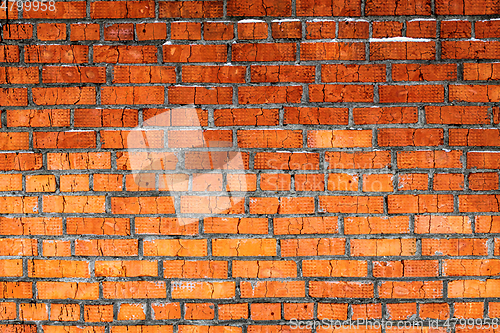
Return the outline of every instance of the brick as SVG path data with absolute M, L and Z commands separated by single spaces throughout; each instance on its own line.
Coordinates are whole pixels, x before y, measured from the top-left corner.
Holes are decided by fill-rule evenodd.
M 396 216 L 392 217 L 346 217 L 344 220 L 344 234 L 393 234 L 408 233 L 410 232 L 409 225 L 409 218 L 405 216 Z
M 31 39 L 33 35 L 33 25 L 29 24 L 8 24 L 4 25 L 2 30 L 3 34 L 2 34 L 4 39 L 9 40 L 16 40 Z
M 238 100 L 239 104 L 244 104 L 285 103 L 299 103 L 302 97 L 302 86 L 241 86 L 238 89 Z
M 328 169 L 372 169 L 385 168 L 391 166 L 390 152 L 386 151 L 375 151 L 371 152 L 326 152 L 325 159 L 328 164 Z
M 456 2 L 448 0 L 440 0 L 436 2 L 436 13 L 439 15 L 493 15 L 497 12 L 496 9 L 497 9 L 496 4 L 490 2 L 486 0 L 477 1 L 467 0 L 463 2 Z
M 295 191 L 324 191 L 325 187 L 324 174 L 305 174 L 303 175 L 295 175 Z
M 353 320 L 361 319 L 382 318 L 382 308 L 381 304 L 374 303 L 376 304 L 356 304 L 352 305 L 353 312 L 352 317 Z
M 268 27 L 267 23 L 263 22 L 239 22 L 237 25 L 238 39 L 250 40 L 251 39 L 266 39 L 268 36 Z
M 103 295 L 105 299 L 137 299 L 160 298 L 166 298 L 166 287 L 165 282 L 141 281 L 129 281 L 125 282 L 103 282 Z
M 285 234 L 313 234 L 317 232 L 317 231 L 323 234 L 338 233 L 338 223 L 336 217 L 297 217 L 293 218 L 274 218 L 273 221 L 274 229 L 274 233 L 278 235 Z
M 91 7 L 91 19 L 108 19 L 131 18 L 154 18 L 155 6 L 153 1 L 121 1 L 117 2 L 103 1 L 92 2 Z
M 454 150 L 450 151 L 412 151 L 398 152 L 397 159 L 398 168 L 406 169 L 421 168 L 462 168 L 462 161 L 461 163 L 462 152 L 458 150 Z
M 388 281 L 381 284 L 379 288 L 380 298 L 403 298 L 401 299 L 410 298 L 430 299 L 437 298 L 441 298 L 443 295 L 443 286 L 441 281 L 413 281 L 409 282 L 395 281 Z
M 459 195 L 459 212 L 498 212 L 500 209 L 500 207 L 497 202 L 497 195 Z
M 370 60 L 434 60 L 436 55 L 435 42 L 431 41 L 432 42 L 374 42 L 370 43 Z
M 298 38 L 302 38 L 302 23 L 299 21 L 280 21 L 276 22 L 272 22 L 271 25 L 272 33 L 272 37 L 277 39 Z
M 320 107 L 322 108 L 310 107 L 285 107 L 284 124 L 324 125 L 348 125 L 348 109 L 344 108 L 328 108 Z
M 415 219 L 415 233 L 443 234 L 464 233 L 468 234 L 472 233 L 471 225 L 471 221 L 468 217 L 460 216 L 429 216 L 417 215 Z
M 281 320 L 281 303 L 250 303 L 251 315 L 251 319 L 256 321 L 263 320 Z
M 343 102 L 366 102 L 368 103 L 373 102 L 374 97 L 373 86 L 369 85 L 319 85 L 313 84 L 309 86 L 309 102 L 326 102 L 330 103 Z
M 416 252 L 416 239 L 351 239 L 351 255 L 354 256 L 413 256 Z
M 69 63 L 79 64 L 88 62 L 88 55 L 89 47 L 85 45 L 30 45 L 24 47 L 25 63 Z
M 391 320 L 405 320 L 409 318 L 413 315 L 417 315 L 417 307 L 416 303 L 389 303 L 385 306 L 387 306 L 387 311 Z
M 185 3 L 171 2 L 161 2 L 159 9 L 159 17 L 162 18 L 217 18 L 223 16 L 223 1 L 212 1 L 208 2 L 202 1 L 186 1 Z
M 468 175 L 469 188 L 476 191 L 487 190 L 497 190 L 499 185 L 498 174 L 494 173 L 473 173 Z
M 318 303 L 318 319 L 329 319 L 346 320 L 348 316 L 348 304 L 344 303 Z
M 422 255 L 427 256 L 440 256 L 444 255 L 453 256 L 464 256 L 468 255 L 473 256 L 484 256 L 487 252 L 487 245 L 485 239 L 458 239 L 454 238 L 450 239 L 439 239 L 422 239 Z
M 393 178 L 394 178 L 392 174 L 378 174 L 368 175 L 364 174 L 363 177 L 363 185 L 362 192 L 393 192 Z
M 428 188 L 428 175 L 423 173 L 408 173 L 406 174 L 400 174 L 398 178 L 398 190 L 401 191 L 425 190 L 429 189 Z
M 71 246 L 70 241 L 54 240 L 45 240 L 42 244 L 43 254 L 44 256 L 49 257 L 70 257 L 71 255 Z
M 164 277 L 167 278 L 202 278 L 225 279 L 228 277 L 228 263 L 225 261 L 208 261 L 200 260 L 196 261 L 180 260 L 169 260 L 164 262 Z
M 459 302 L 455 303 L 454 304 L 454 317 L 457 318 L 479 318 L 483 316 L 484 311 L 483 307 L 484 307 L 482 303 L 476 302 L 457 303 Z M 491 310 L 493 304 L 491 302 L 490 304 L 490 308 Z M 491 312 L 489 316 L 492 316 Z
M 489 124 L 490 121 L 487 107 L 477 106 L 426 106 L 425 109 L 427 123 L 432 124 Z
M 88 262 L 84 261 L 66 260 L 29 260 L 28 265 L 29 277 L 36 278 L 89 278 L 90 276 Z
M 165 91 L 163 87 L 157 86 L 143 86 L 139 87 L 133 86 L 127 86 L 123 87 L 101 87 L 101 104 L 116 105 L 123 104 L 127 105 L 134 104 L 163 104 L 165 97 L 164 98 Z
M 104 40 L 109 41 L 125 41 L 134 39 L 134 24 L 129 23 L 118 24 L 104 25 Z
M 100 40 L 100 28 L 99 24 L 71 24 L 70 27 L 71 31 L 70 36 L 70 40 L 73 41 Z
M 130 45 L 132 46 L 124 45 L 115 46 L 109 45 L 96 45 L 92 48 L 94 49 L 93 58 L 94 63 L 157 63 L 157 49 L 155 46 L 147 45 Z
M 250 278 L 278 278 L 297 277 L 297 267 L 295 261 L 233 261 L 233 277 Z
M 385 76 L 386 70 L 385 65 L 339 65 L 333 64 L 331 65 L 322 65 L 321 70 L 321 78 L 322 82 L 383 82 L 386 80 Z
M 315 68 L 312 66 L 301 66 L 284 65 L 280 66 L 251 66 L 251 82 L 298 82 L 309 83 L 314 82 Z
M 439 85 L 417 85 L 419 86 L 400 85 L 396 86 L 384 85 L 379 88 L 380 103 L 419 103 L 424 102 L 431 103 L 444 102 L 444 87 Z
M 20 304 L 19 309 L 19 316 L 21 320 L 26 321 L 40 321 L 48 319 L 48 308 L 47 304 L 37 303 L 39 304 Z
M 213 303 L 185 303 L 185 314 L 184 318 L 190 320 L 207 320 L 214 319 L 214 311 L 215 307 Z
M 476 21 L 475 24 L 475 34 L 476 38 L 481 38 L 479 39 L 488 38 L 495 38 L 499 36 L 499 31 L 500 27 L 497 21 Z
M 46 109 L 44 110 L 7 110 L 7 126 L 10 127 L 69 127 L 70 123 L 70 109 Z
M 312 3 L 306 0 L 299 0 L 296 5 L 297 16 L 361 16 L 361 10 L 360 1 L 358 0 L 338 1 L 340 0 L 324 0 L 317 2 Z
M 416 107 L 372 107 L 368 108 L 354 108 L 353 111 L 354 120 L 355 124 L 363 125 L 370 124 L 399 124 L 416 123 L 418 120 L 418 113 Z
M 95 87 L 58 87 L 54 88 L 32 88 L 33 102 L 38 105 L 63 105 L 67 104 L 76 105 L 92 105 L 96 104 L 96 92 Z
M 395 21 L 373 21 L 372 24 L 372 36 L 375 38 L 381 38 L 402 37 L 403 23 Z M 408 24 L 407 27 L 408 30 Z
M 392 64 L 392 77 L 394 81 L 453 81 L 457 79 L 457 67 L 453 64 L 433 64 L 429 65 L 413 64 Z
M 233 87 L 168 87 L 168 100 L 170 104 L 232 104 L 233 92 Z
M 201 40 L 201 23 L 193 22 L 173 22 L 170 24 L 171 34 L 171 40 Z
M 68 298 L 76 300 L 95 300 L 99 298 L 99 283 L 71 282 L 37 282 L 38 295 L 38 299 L 66 299 Z
M 319 196 L 319 212 L 340 213 L 382 213 L 383 209 L 382 197 L 378 197 L 372 196 L 368 197 L 356 196 Z
M 105 196 L 43 196 L 43 212 L 62 213 L 105 213 Z
M 449 89 L 449 97 L 450 101 L 480 102 L 495 102 L 500 100 L 500 86 L 488 85 L 451 85 Z
M 498 55 L 497 50 L 500 45 L 495 41 L 487 41 L 489 42 L 481 41 L 442 41 L 442 59 L 497 59 Z
M 0 213 L 11 214 L 30 213 L 30 214 L 38 212 L 38 206 L 37 201 L 38 197 L 23 197 L 17 196 L 15 197 L 11 196 L 7 197 L 0 197 Z
M 138 114 L 137 110 L 129 109 L 76 109 L 74 112 L 74 126 L 77 127 L 135 127 L 138 123 Z
M 471 38 L 471 22 L 467 21 L 460 21 L 454 20 L 452 21 L 441 21 L 441 25 L 440 30 L 441 33 L 440 38 Z
M 89 184 L 89 175 L 60 175 L 60 182 L 59 186 L 61 192 L 72 192 L 89 191 L 90 187 Z
M 339 21 L 338 32 L 338 39 L 368 39 L 369 35 L 369 22 L 363 21 Z
M 136 25 L 136 36 L 139 41 L 152 40 L 161 40 L 166 39 L 167 35 L 167 25 L 164 23 L 140 23 Z
M 111 169 L 111 154 L 108 152 L 90 152 L 88 153 L 48 153 L 47 158 L 48 162 L 47 163 L 49 170 L 66 170 L 75 169 L 79 170 L 90 169 Z
M 450 129 L 449 138 L 449 142 L 450 146 L 498 146 L 500 143 L 500 132 L 496 129 Z
M 204 218 L 204 232 L 207 233 L 234 234 L 268 234 L 268 223 L 267 219 L 263 218 L 221 218 L 214 217 L 210 218 Z
M 212 45 L 207 44 L 203 45 L 163 45 L 163 61 L 175 63 L 182 62 L 226 62 L 227 58 L 227 47 L 224 45 Z
M 303 260 L 303 276 L 320 277 L 363 277 L 367 276 L 367 262 L 359 260 Z
M 242 148 L 302 148 L 302 131 L 276 130 L 237 130 L 238 146 Z
M 213 256 L 276 256 L 276 240 L 272 239 L 214 239 L 212 242 L 212 248 Z
M 354 43 L 331 42 L 318 42 L 316 43 L 301 43 L 300 47 L 300 59 L 305 61 L 332 60 L 365 60 L 365 49 L 363 43 L 359 43 L 353 42 Z
M 62 219 L 58 217 L 30 217 L 14 218 L 2 217 L 0 220 L 2 224 L 0 227 L 0 235 L 48 235 L 57 236 L 63 234 Z
M 187 282 L 173 281 L 171 285 L 172 285 L 172 298 L 175 299 L 179 298 L 198 299 L 230 299 L 234 297 L 235 293 L 235 282 L 194 282 L 195 291 L 191 288 L 187 288 L 186 285 Z
M 214 120 L 215 126 L 272 126 L 278 124 L 278 109 L 245 108 L 239 108 L 237 109 L 218 109 L 214 110 Z
M 459 191 L 464 189 L 464 175 L 460 174 L 435 174 L 433 181 L 433 189 L 437 191 L 450 191 L 457 190 Z
M 407 21 L 407 25 L 406 36 L 412 38 L 436 38 L 437 30 L 437 21 L 433 20 L 424 20 L 414 19 L 416 20 Z
M 292 43 L 279 43 L 277 44 L 267 43 L 249 44 L 243 43 L 241 44 L 233 44 L 232 49 L 232 61 L 240 62 L 247 61 L 245 62 L 266 61 L 296 61 L 296 45 Z
M 171 214 L 175 212 L 174 206 L 174 198 L 165 196 L 163 197 L 115 197 L 111 198 L 111 209 L 113 213 L 118 214 Z
M 486 279 L 485 281 L 475 280 L 460 280 L 450 281 L 448 285 L 448 297 L 453 298 L 464 297 L 471 298 L 475 298 L 484 297 L 484 295 L 488 295 L 490 297 L 494 297 L 498 294 L 497 287 L 497 281 L 490 279 Z
M 245 83 L 245 66 L 183 66 L 182 71 L 182 82 L 197 82 L 220 83 Z
M 309 281 L 309 295 L 313 297 L 324 298 L 333 298 L 331 297 L 340 298 L 373 298 L 374 288 L 373 284 L 369 283 L 365 283 L 350 281 L 326 282 L 328 281 Z
M 81 19 L 86 17 L 86 4 L 80 1 L 69 1 L 67 2 L 56 2 L 55 5 L 56 11 L 47 10 L 45 11 L 41 10 L 23 10 L 23 18 L 26 19 Z
M 0 88 L 0 106 L 28 106 L 27 88 Z M 4 135 L 8 135 L 6 132 Z
M 5 277 L 23 277 L 22 266 L 22 259 L 8 259 L 6 260 L 0 260 L 0 276 Z M 14 306 L 13 312 L 8 303 L 1 303 L 0 308 L 2 315 L 0 316 L 3 320 L 8 319 L 16 319 L 16 310 Z M 14 318 L 11 318 L 13 314 Z
M 415 213 L 448 212 L 453 212 L 453 195 L 438 195 L 431 194 L 427 195 L 388 195 L 388 208 L 389 214 L 396 213 Z
M 255 169 L 263 169 L 286 170 L 319 170 L 319 154 L 311 153 L 256 153 L 255 158 Z
M 203 32 L 205 40 L 230 40 L 234 38 L 234 28 L 232 23 L 220 22 L 204 22 L 204 32 Z
M 93 131 L 86 131 L 82 132 L 37 132 L 33 133 L 33 147 L 35 148 L 48 149 L 53 148 L 67 149 L 76 148 L 96 148 L 96 133 Z
M 95 276 L 124 277 L 154 276 L 158 276 L 158 266 L 156 261 L 95 261 Z
M 372 146 L 372 130 L 364 130 L 360 131 L 356 130 L 334 130 L 330 131 L 322 130 L 317 131 L 308 131 L 307 136 L 307 146 L 313 148 L 327 148 L 350 147 L 368 147 Z
M 241 298 L 268 298 L 281 297 L 285 298 L 294 297 L 294 298 L 301 297 L 305 297 L 305 283 L 302 281 L 258 281 L 252 285 L 251 282 L 243 281 L 240 284 Z
M 38 153 L 2 153 L 0 156 L 0 170 L 5 171 L 24 170 L 22 171 L 31 170 L 37 170 L 42 168 L 43 161 L 42 160 L 42 155 Z
M 0 83 L 5 84 L 39 84 L 39 76 L 38 71 L 36 67 L 0 67 Z
M 498 69 L 499 69 L 498 64 L 494 63 L 482 63 L 478 64 L 470 63 L 464 63 L 463 66 L 464 73 L 463 71 L 464 80 L 477 80 L 486 81 L 495 80 L 499 77 L 497 73 Z
M 281 0 L 274 2 L 269 2 L 265 0 L 252 0 L 247 3 L 242 3 L 236 0 L 229 0 L 227 4 L 227 10 L 228 16 L 270 16 L 274 17 L 287 16 L 291 16 L 292 10 L 292 4 L 290 0 Z
M 438 146 L 443 144 L 443 129 L 397 129 L 379 129 L 377 134 L 378 144 L 381 146 Z
M 144 243 L 144 254 L 147 256 L 194 256 L 198 257 L 207 255 L 207 244 L 206 240 L 197 240 L 175 239 L 163 239 L 159 240 L 149 240 Z
M 135 229 L 136 233 L 141 234 L 176 235 L 193 235 L 198 234 L 198 219 L 184 218 L 148 217 L 136 217 L 135 222 Z
M 37 26 L 37 36 L 39 40 L 49 41 L 50 40 L 66 40 L 66 25 L 62 23 L 39 23 Z
M 181 317 L 181 312 L 180 308 L 179 303 L 153 303 L 152 306 L 153 319 L 157 320 L 168 319 L 180 319 Z
M 91 240 L 77 240 L 75 243 L 75 254 L 78 256 L 136 256 L 138 253 L 138 244 L 137 240 L 119 239 L 95 239 Z
M 431 0 L 415 0 L 409 1 L 401 5 L 398 1 L 394 0 L 389 1 L 375 0 L 368 0 L 366 4 L 365 11 L 366 15 L 371 16 L 408 15 L 431 15 Z
M 336 36 L 336 21 L 307 21 L 306 24 L 306 39 L 328 39 L 326 38 L 334 39 Z
M 20 57 L 19 53 L 19 46 L 13 45 L 0 45 L 0 63 L 12 63 L 19 62 Z

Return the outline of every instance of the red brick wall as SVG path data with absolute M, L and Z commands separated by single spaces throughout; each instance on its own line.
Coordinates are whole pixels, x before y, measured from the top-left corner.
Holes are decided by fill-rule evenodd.
M 403 330 L 395 324 L 425 321 L 425 325 L 453 326 L 455 320 L 476 319 L 481 328 L 500 317 L 500 250 L 499 133 L 500 59 L 500 2 L 489 0 L 299 0 L 147 1 L 87 1 L 45 2 L 46 8 L 8 3 L 8 10 L 0 9 L 1 39 L 0 50 L 0 331 L 8 333 L 160 333 L 265 333 L 294 330 L 292 320 L 392 320 L 395 327 L 384 332 L 422 332 L 428 329 Z M 302 327 L 299 332 L 332 332 L 332 328 Z M 363 325 L 344 330 L 366 332 Z M 377 325 L 368 331 L 383 332 Z

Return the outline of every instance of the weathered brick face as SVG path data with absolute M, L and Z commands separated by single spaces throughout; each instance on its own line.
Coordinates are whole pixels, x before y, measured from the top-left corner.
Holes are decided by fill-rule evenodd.
M 439 320 L 442 327 L 446 320 L 469 320 L 465 328 L 459 325 L 456 332 L 498 332 L 484 320 L 500 319 L 500 196 L 499 192 L 500 146 L 500 38 L 500 3 L 496 0 L 286 0 L 87 1 L 73 0 L 36 3 L 7 2 L 0 13 L 0 333 L 278 333 L 296 330 L 289 320 L 388 320 L 398 322 Z M 403 328 L 394 324 L 393 328 L 353 326 L 349 332 L 445 332 L 445 328 Z M 301 333 L 332 332 L 333 328 L 313 328 L 304 326 Z

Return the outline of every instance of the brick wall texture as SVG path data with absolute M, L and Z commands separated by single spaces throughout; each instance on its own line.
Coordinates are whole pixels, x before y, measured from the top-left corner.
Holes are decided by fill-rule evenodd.
M 9 3 L 0 10 L 1 37 L 0 50 L 0 333 L 167 333 L 394 332 L 445 332 L 447 328 L 293 327 L 291 320 L 363 320 L 400 322 L 437 320 L 440 327 L 451 321 L 468 320 L 468 327 L 450 327 L 458 332 L 498 332 L 497 327 L 483 324 L 500 318 L 500 177 L 500 84 L 500 2 L 496 0 L 307 0 L 99 1 L 45 1 L 46 9 L 35 10 L 35 3 Z

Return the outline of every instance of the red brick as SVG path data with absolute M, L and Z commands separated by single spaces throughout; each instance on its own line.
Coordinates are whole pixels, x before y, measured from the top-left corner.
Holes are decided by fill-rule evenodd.
M 326 234 L 334 233 L 338 233 L 338 228 L 337 217 L 298 217 L 294 218 L 273 218 L 274 228 L 274 233 L 278 235 L 281 234 L 314 234 L 318 232 Z
M 325 60 L 365 60 L 365 48 L 363 43 L 359 43 L 353 42 L 354 43 L 331 42 L 318 42 L 316 43 L 301 43 L 300 48 L 300 59 L 304 61 Z
M 379 146 L 438 146 L 443 144 L 443 129 L 395 129 L 385 128 L 383 129 L 379 129 L 377 135 Z
M 348 109 L 344 108 L 327 108 L 305 107 L 285 107 L 284 124 L 324 125 L 348 125 Z
M 16 40 L 31 39 L 33 35 L 33 25 L 29 24 L 7 24 L 3 26 L 3 38 L 6 40 Z
M 0 67 L 0 84 L 39 84 L 39 79 L 38 68 L 34 67 Z
M 291 0 L 281 0 L 273 2 L 269 2 L 265 0 L 250 0 L 243 3 L 237 0 L 228 0 L 227 7 L 227 16 L 269 16 L 274 17 L 287 16 L 291 16 L 292 10 L 292 5 Z
M 361 2 L 358 0 L 349 0 L 345 1 L 341 0 L 323 0 L 315 2 L 311 2 L 307 0 L 298 0 L 296 6 L 297 16 L 361 16 Z
M 10 127 L 68 127 L 70 124 L 70 109 L 45 109 L 43 110 L 7 110 L 7 126 Z
M 407 25 L 406 36 L 412 38 L 436 38 L 437 28 L 437 21 L 433 20 L 424 20 L 414 19 L 416 20 L 407 21 Z
M 401 191 L 425 190 L 429 189 L 428 188 L 428 175 L 421 173 L 408 173 L 406 174 L 400 174 L 398 180 L 398 190 Z
M 439 15 L 497 15 L 497 8 L 496 4 L 487 0 L 481 0 L 477 1 L 471 0 L 460 1 L 446 0 L 437 0 L 436 3 L 436 14 Z
M 125 41 L 134 39 L 134 25 L 130 23 L 118 23 L 120 24 L 104 25 L 104 40 L 109 41 Z
M 245 74 L 246 68 L 243 66 L 182 66 L 182 82 L 197 82 L 220 83 L 245 83 Z
M 476 21 L 475 24 L 475 37 L 480 39 L 487 38 L 498 38 L 500 35 L 500 26 L 498 21 L 492 20 L 490 21 Z
M 287 38 L 302 38 L 302 23 L 299 21 L 279 21 L 277 22 L 272 22 L 271 25 L 272 33 L 272 37 L 276 39 Z
M 30 45 L 24 47 L 25 57 L 25 63 L 88 63 L 88 55 L 89 47 L 85 45 Z
M 371 152 L 326 152 L 325 160 L 328 164 L 328 169 L 375 169 L 389 167 L 391 164 L 390 152 L 386 151 L 375 151 Z
M 431 216 L 417 215 L 415 219 L 415 233 L 422 234 L 451 234 L 456 233 L 471 234 L 472 232 L 470 219 L 468 217 L 460 216 Z
M 96 148 L 96 133 L 93 131 L 87 131 L 85 132 L 37 132 L 33 133 L 33 147 L 36 148 L 48 149 L 49 148 L 59 148 L 63 149 L 76 148 Z
M 496 102 L 500 101 L 500 85 L 449 85 L 449 98 L 450 102 L 458 101 L 461 102 L 466 102 L 487 103 Z
M 353 298 L 351 297 L 360 298 L 372 298 L 374 294 L 374 288 L 373 284 L 369 283 L 358 282 L 350 281 L 338 281 L 334 282 L 326 281 L 309 281 L 309 295 L 316 298 Z
M 234 38 L 234 29 L 232 23 L 220 22 L 204 22 L 204 40 L 230 40 Z
M 441 21 L 440 38 L 471 38 L 471 21 L 458 21 L 454 20 L 452 21 Z
M 134 104 L 164 104 L 164 88 L 160 86 L 143 86 L 139 87 L 133 86 L 126 86 L 124 87 L 101 87 L 101 103 L 112 105 L 123 104 L 127 105 Z
M 239 22 L 237 25 L 238 35 L 238 39 L 243 39 L 247 40 L 254 39 L 266 39 L 268 36 L 268 26 L 266 22 Z
M 371 124 L 397 124 L 416 123 L 418 120 L 418 115 L 417 108 L 413 107 L 384 107 L 380 108 L 376 107 L 372 107 L 368 108 L 354 108 L 353 111 L 354 120 L 355 124 L 360 125 Z
M 443 285 L 442 281 L 413 281 L 409 282 L 403 281 L 388 281 L 381 284 L 379 288 L 379 292 L 380 298 L 411 299 L 415 298 L 426 299 L 440 298 L 443 297 Z
M 114 76 L 113 83 L 176 83 L 176 75 L 174 67 L 170 66 L 114 66 Z
M 450 146 L 500 146 L 500 134 L 499 130 L 495 129 L 450 129 L 449 134 L 449 141 Z
M 100 40 L 100 29 L 99 24 L 70 24 L 71 29 L 70 40 L 73 41 Z
M 300 82 L 309 83 L 314 82 L 315 68 L 314 66 L 303 66 L 284 65 L 280 66 L 251 66 L 251 82 Z
M 232 96 L 233 92 L 232 87 L 168 87 L 168 99 L 170 104 L 232 104 Z M 162 104 L 161 102 L 156 104 Z
M 238 89 L 238 98 L 240 104 L 252 104 L 275 103 L 300 103 L 302 96 L 302 86 L 241 86 Z
M 408 1 L 403 4 L 401 4 L 396 0 L 385 1 L 381 0 L 368 0 L 366 4 L 365 11 L 366 15 L 371 16 L 410 15 L 431 15 L 431 0 L 414 0 Z
M 479 64 L 471 63 L 464 63 L 463 65 L 464 75 L 464 80 L 478 80 L 485 81 L 496 80 L 500 78 L 498 72 L 500 69 L 500 64 L 494 63 L 477 63 Z
M 82 67 L 78 66 L 72 67 L 44 66 L 42 72 L 42 78 L 44 83 L 106 83 L 106 67 Z
M 372 130 L 334 130 L 330 131 L 326 130 L 319 130 L 317 131 L 308 131 L 307 135 L 308 147 L 315 148 L 327 148 L 350 147 L 372 147 Z
M 60 23 L 39 23 L 37 26 L 37 35 L 38 39 L 46 41 L 51 40 L 66 40 L 66 24 Z
M 404 169 L 423 168 L 462 168 L 462 161 L 461 163 L 462 152 L 457 150 L 451 151 L 441 151 L 428 151 L 398 152 L 397 159 L 398 168 Z
M 499 181 L 498 174 L 494 173 L 472 173 L 468 175 L 469 184 L 469 188 L 472 190 L 483 191 L 490 190 L 498 190 L 499 185 Z
M 201 23 L 193 22 L 172 22 L 170 26 L 171 32 L 171 40 L 201 40 Z
M 385 85 L 379 87 L 380 103 L 423 103 L 421 102 L 433 103 L 444 102 L 444 87 L 440 85 L 418 85 L 414 86 L 406 85 Z
M 321 65 L 321 78 L 322 82 L 385 82 L 386 78 L 386 69 L 385 65 L 341 65 L 334 64 L 330 65 Z
M 346 217 L 344 220 L 344 234 L 393 234 L 408 233 L 410 232 L 409 225 L 409 218 L 406 216 L 396 216 L 392 217 Z
M 0 63 L 8 62 L 9 63 L 19 62 L 19 46 L 13 45 L 0 45 Z
M 444 195 L 424 194 L 422 195 L 388 195 L 388 210 L 389 214 L 400 213 L 438 213 L 453 212 L 453 195 Z
M 309 102 L 327 102 L 331 103 L 340 102 L 373 102 L 374 95 L 373 86 L 369 85 L 318 85 L 314 84 L 309 86 Z
M 307 21 L 306 24 L 306 39 L 332 39 L 336 38 L 336 21 Z
M 457 79 L 457 68 L 455 64 L 433 64 L 429 65 L 413 64 L 392 64 L 392 77 L 394 81 L 453 81 Z
M 498 50 L 500 46 L 499 42 L 495 41 L 487 41 L 489 42 L 481 41 L 442 41 L 442 59 L 498 59 Z
M 138 41 L 153 40 L 161 40 L 166 39 L 167 35 L 167 25 L 164 23 L 140 23 L 136 25 L 136 33 Z
M 176 2 L 171 2 L 167 1 L 165 2 L 159 2 L 159 17 L 162 18 L 215 18 L 223 16 L 223 1 L 187 1 L 182 3 Z
M 74 126 L 77 127 L 135 127 L 138 123 L 138 114 L 137 110 L 127 109 L 75 109 L 74 114 Z
M 460 174 L 435 174 L 433 181 L 433 189 L 436 191 L 460 191 L 464 189 L 464 175 Z
M 163 61 L 176 63 L 179 62 L 227 62 L 227 49 L 226 45 L 210 45 L 163 45 Z
M 25 150 L 29 149 L 30 144 L 29 143 L 29 132 L 4 132 L 0 134 L 0 150 Z
M 33 102 L 38 105 L 62 105 L 66 104 L 79 105 L 92 105 L 96 104 L 96 92 L 95 87 L 56 87 L 52 88 L 32 88 Z
M 365 197 L 361 196 L 319 196 L 319 212 L 340 213 L 361 213 L 378 214 L 383 212 L 383 202 L 382 197 L 374 196 Z
M 372 30 L 373 28 L 372 34 L 373 38 L 382 38 L 401 37 L 402 35 L 403 23 L 395 21 L 383 21 L 379 22 L 375 21 L 372 24 Z
M 258 44 L 232 44 L 232 61 L 242 62 L 243 61 L 249 62 L 262 61 L 296 61 L 296 45 L 293 43 L 279 43 L 275 44 L 269 43 L 260 43 Z
M 303 144 L 302 141 L 302 131 L 276 130 L 237 130 L 238 146 L 242 148 L 301 148 Z
M 56 11 L 46 10 L 47 11 L 39 10 L 23 10 L 23 18 L 26 19 L 81 19 L 86 17 L 86 3 L 79 1 L 70 1 L 66 2 L 55 2 Z
M 426 118 L 427 124 L 488 124 L 490 123 L 488 111 L 488 107 L 484 106 L 425 106 Z
M 95 45 L 93 48 L 94 51 L 93 58 L 94 63 L 157 63 L 157 50 L 156 46 L 146 45 L 133 45 L 129 46 L 123 45 L 116 46 L 106 45 Z
M 370 43 L 370 60 L 434 60 L 436 52 L 435 47 L 435 42 L 431 41 L 432 42 L 374 42 Z
M 99 1 L 91 3 L 91 19 L 108 19 L 131 18 L 155 18 L 155 5 L 153 1 Z
M 269 126 L 278 125 L 278 109 L 242 108 L 238 109 L 218 109 L 214 110 L 214 120 L 215 126 Z
M 467 152 L 467 168 L 488 169 L 498 169 L 500 166 L 500 161 L 498 153 L 494 152 Z
M 339 24 L 338 39 L 368 39 L 369 35 L 369 22 L 363 21 L 340 21 Z

